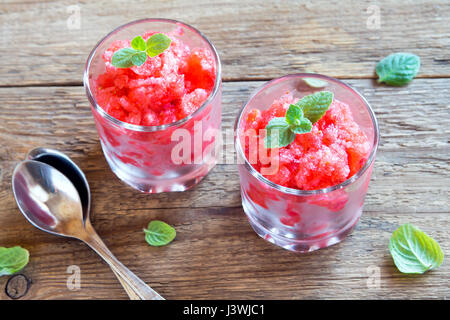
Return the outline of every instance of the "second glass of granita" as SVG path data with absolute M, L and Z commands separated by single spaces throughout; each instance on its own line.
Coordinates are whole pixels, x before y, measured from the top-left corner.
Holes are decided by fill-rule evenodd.
M 162 19 L 145 19 L 132 22 L 119 27 L 103 38 L 92 51 L 87 61 L 84 76 L 84 84 L 99 135 L 105 157 L 113 172 L 123 181 L 137 190 L 148 193 L 155 193 L 173 191 L 183 191 L 197 184 L 212 168 L 216 162 L 221 123 L 221 66 L 218 54 L 214 46 L 201 32 L 186 24 L 174 20 Z M 111 64 L 112 55 L 118 50 L 129 47 L 133 38 L 140 36 L 145 40 L 157 33 L 162 33 L 171 39 L 170 47 L 156 57 L 148 57 L 144 64 L 127 68 L 117 68 Z
M 342 81 L 321 75 L 305 73 L 285 76 L 268 82 L 255 92 L 241 110 L 235 124 L 235 147 L 237 152 L 243 208 L 251 225 L 258 235 L 270 242 L 289 250 L 297 252 L 307 252 L 330 246 L 339 242 L 348 235 L 360 218 L 372 170 L 379 139 L 379 131 L 374 113 L 366 100 L 354 89 Z M 324 115 L 314 123 L 310 132 L 295 135 L 294 141 L 285 147 L 267 149 L 264 144 L 265 128 L 269 121 L 276 117 L 284 117 L 289 107 L 305 96 L 325 90 L 334 94 L 333 101 Z

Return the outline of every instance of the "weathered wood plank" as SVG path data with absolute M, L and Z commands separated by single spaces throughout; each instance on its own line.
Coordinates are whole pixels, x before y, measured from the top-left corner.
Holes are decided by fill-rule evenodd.
M 301 1 L 290 0 L 270 1 L 251 0 L 245 1 L 201 1 L 194 4 L 181 0 L 168 1 L 156 0 L 151 2 L 140 0 L 130 2 L 125 0 L 73 1 L 30 1 L 7 0 L 0 4 L 1 19 L 0 30 L 1 73 L 0 86 L 39 84 L 67 84 L 80 83 L 86 58 L 96 42 L 117 26 L 136 19 L 150 17 L 161 17 L 177 19 L 193 25 L 206 34 L 218 48 L 223 64 L 223 75 L 225 80 L 267 79 L 295 72 L 312 71 L 342 78 L 374 78 L 374 66 L 378 60 L 390 53 L 398 51 L 410 51 L 422 57 L 422 67 L 419 77 L 450 77 L 450 58 L 448 49 L 450 45 L 450 4 L 447 0 L 401 1 L 384 0 L 375 2 L 369 1 L 341 1 L 337 0 Z M 75 11 L 70 11 L 74 4 L 78 7 L 80 15 L 80 29 L 68 28 L 68 21 Z M 380 12 L 380 27 L 374 29 L 370 19 L 378 8 Z M 375 4 L 375 9 L 368 9 Z
M 438 239 L 448 257 L 449 175 L 449 133 L 448 102 L 450 79 L 416 79 L 409 87 L 391 88 L 377 85 L 371 80 L 351 80 L 347 81 L 360 90 L 374 107 L 380 123 L 381 143 L 363 217 L 355 232 L 344 243 L 329 249 L 306 255 L 297 255 L 275 247 L 258 238 L 247 223 L 240 204 L 238 175 L 234 164 L 220 164 L 195 188 L 187 192 L 152 195 L 140 194 L 119 182 L 110 171 L 102 155 L 92 117 L 82 87 L 44 87 L 0 88 L 0 139 L 2 147 L 0 154 L 0 246 L 10 246 L 19 244 L 29 249 L 32 256 L 30 264 L 23 272 L 34 281 L 26 298 L 60 299 L 65 298 L 86 298 L 93 299 L 126 298 L 125 293 L 106 265 L 81 243 L 51 236 L 33 228 L 20 214 L 12 197 L 10 181 L 13 166 L 23 158 L 28 150 L 36 146 L 49 146 L 68 153 L 86 172 L 93 194 L 93 223 L 117 257 L 167 298 L 235 298 L 445 298 L 449 297 L 450 267 L 445 263 L 441 268 L 421 277 L 404 276 L 397 272 L 387 251 L 387 242 L 392 231 L 401 223 L 412 222 Z M 261 82 L 235 82 L 224 84 L 223 105 L 223 128 L 231 129 L 237 112 L 249 95 Z M 178 238 L 172 245 L 162 248 L 150 248 L 144 241 L 141 230 L 150 220 L 156 218 L 164 220 L 178 228 Z M 71 264 L 80 266 L 82 274 L 82 290 L 73 292 L 66 289 L 67 269 Z M 381 289 L 367 289 L 368 266 L 379 266 L 381 274 Z M 0 280 L 0 299 L 6 299 L 3 290 L 7 278 L 3 276 Z
M 390 235 L 400 224 L 409 222 L 419 226 L 440 242 L 446 256 L 450 254 L 448 243 L 448 215 L 437 213 L 403 215 L 392 212 L 365 212 L 354 232 L 341 244 L 309 254 L 299 255 L 281 249 L 260 239 L 250 227 L 241 208 L 228 209 L 212 208 L 188 209 L 119 210 L 97 216 L 94 223 L 102 237 L 119 259 L 167 299 L 294 299 L 339 298 L 344 299 L 389 298 L 414 299 L 418 298 L 441 299 L 450 297 L 450 264 L 444 263 L 440 268 L 421 276 L 410 276 L 399 273 L 394 266 L 387 247 Z M 31 251 L 31 263 L 22 271 L 34 281 L 25 299 L 125 299 L 126 295 L 108 267 L 89 249 L 78 241 L 54 237 L 35 229 L 17 214 L 9 220 L 15 227 L 6 229 L 2 223 L 1 244 L 11 246 L 19 243 Z M 141 229 L 152 219 L 163 219 L 177 228 L 177 239 L 167 247 L 153 248 L 146 245 Z M 81 291 L 69 291 L 66 286 L 68 276 L 67 267 L 75 264 L 81 268 Z M 368 287 L 367 282 L 372 273 L 368 272 L 367 267 L 379 268 L 380 288 Z M 1 277 L 0 288 L 5 286 L 8 277 Z M 6 299 L 4 292 L 0 289 L 0 299 Z
M 10 192 L 10 178 L 14 165 L 24 158 L 27 151 L 36 146 L 48 146 L 66 152 L 76 160 L 86 173 L 92 188 L 96 211 L 103 212 L 112 212 L 118 209 L 128 209 L 131 202 L 136 209 L 182 207 L 204 207 L 217 206 L 216 199 L 221 198 L 221 207 L 235 207 L 240 205 L 238 174 L 234 163 L 218 165 L 196 188 L 184 193 L 148 195 L 138 193 L 123 184 L 112 174 L 102 154 L 93 120 L 82 87 L 54 87 L 50 88 L 0 88 L 0 135 L 3 147 L 0 157 L 1 182 L 0 199 L 6 209 L 14 211 L 16 207 Z M 369 211 L 424 212 L 449 212 L 449 149 L 448 138 L 450 125 L 447 96 L 449 95 L 450 79 L 417 79 L 409 86 L 404 88 L 374 87 L 372 80 L 352 80 L 348 82 L 362 91 L 373 106 L 378 116 L 381 133 L 381 141 L 366 205 Z M 223 132 L 231 132 L 238 111 L 250 94 L 261 82 L 224 83 L 223 106 Z M 225 152 L 233 152 L 232 141 L 226 141 Z

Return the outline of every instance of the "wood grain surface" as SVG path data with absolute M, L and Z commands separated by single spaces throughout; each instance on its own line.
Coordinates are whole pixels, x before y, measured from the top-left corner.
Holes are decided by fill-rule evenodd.
M 450 77 L 450 26 L 450 2 L 446 0 L 418 1 L 393 0 L 373 1 L 312 0 L 308 1 L 285 0 L 273 1 L 250 0 L 210 1 L 162 0 L 114 1 L 108 0 L 86 1 L 30 1 L 8 0 L 0 5 L 2 28 L 0 43 L 4 59 L 0 59 L 1 78 L 0 85 L 72 84 L 81 82 L 84 65 L 90 51 L 101 38 L 119 25 L 142 18 L 162 17 L 176 19 L 197 27 L 216 45 L 224 65 L 223 76 L 225 80 L 268 79 L 295 72 L 312 71 L 336 77 L 366 78 L 374 76 L 374 64 L 392 51 L 409 51 L 422 57 L 422 67 L 419 77 Z M 380 28 L 374 28 L 369 17 L 373 15 L 370 6 L 376 5 L 380 12 Z M 79 9 L 80 27 L 70 23 L 74 4 Z
M 450 87 L 450 3 L 446 1 L 375 1 L 381 11 L 381 28 L 373 31 L 367 28 L 367 9 L 373 2 L 327 1 L 198 1 L 193 6 L 192 1 L 31 1 L 7 0 L 0 3 L 0 53 L 9 59 L 0 59 L 0 246 L 22 245 L 31 252 L 30 264 L 21 272 L 32 280 L 29 291 L 22 299 L 127 299 L 126 294 L 106 264 L 81 242 L 52 236 L 33 228 L 21 215 L 12 196 L 10 180 L 13 168 L 32 147 L 45 146 L 66 152 L 85 172 L 91 187 L 93 199 L 92 217 L 94 226 L 115 255 L 134 272 L 167 299 L 280 299 L 375 298 L 450 299 L 449 195 L 450 191 L 449 105 Z M 121 183 L 106 164 L 81 80 L 85 59 L 97 41 L 116 26 L 129 21 L 150 16 L 178 19 L 196 26 L 210 38 L 219 50 L 223 65 L 223 133 L 230 132 L 239 109 L 253 91 L 268 79 L 289 73 L 314 71 L 341 78 L 359 90 L 374 108 L 380 125 L 381 140 L 363 215 L 354 232 L 342 243 L 313 253 L 300 255 L 283 250 L 260 239 L 249 226 L 241 206 L 237 167 L 223 159 L 198 186 L 186 192 L 149 195 L 141 194 Z M 405 222 L 414 223 L 441 243 L 446 259 L 440 268 L 419 277 L 399 273 L 393 264 L 387 246 L 392 231 Z M 421 55 L 422 65 L 419 77 L 406 87 L 396 88 L 378 85 L 374 79 L 374 66 L 380 58 L 394 51 L 408 51 Z M 175 226 L 178 238 L 169 246 L 157 248 L 147 246 L 142 229 L 153 219 L 161 219 Z M 81 267 L 81 291 L 68 291 L 66 284 L 70 265 Z M 80 7 L 81 25 L 79 30 L 68 30 L 66 23 L 69 5 Z M 380 288 L 372 288 L 367 285 L 372 267 L 380 268 Z M 9 277 L 0 277 L 0 299 L 9 299 L 3 290 Z M 226 144 L 225 150 L 233 151 L 232 144 Z

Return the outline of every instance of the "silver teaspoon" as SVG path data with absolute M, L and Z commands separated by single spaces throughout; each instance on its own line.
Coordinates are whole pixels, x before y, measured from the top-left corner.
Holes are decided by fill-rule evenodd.
M 78 192 L 70 180 L 63 174 L 53 167 L 45 163 L 32 160 L 27 160 L 17 165 L 14 171 L 12 181 L 13 193 L 20 210 L 31 224 L 42 230 L 56 235 L 69 237 L 78 239 L 84 242 L 100 255 L 142 300 L 160 300 L 164 299 L 116 259 L 96 233 L 91 224 L 85 226 L 83 219 L 82 205 Z
M 65 154 L 54 149 L 38 147 L 28 152 L 27 159 L 43 162 L 55 168 L 67 177 L 72 183 L 77 190 L 80 197 L 83 214 L 83 220 L 86 228 L 93 228 L 90 219 L 90 211 L 91 197 L 89 184 L 82 170 Z M 112 269 L 112 270 L 122 285 L 131 300 L 140 300 L 139 295 L 130 288 L 124 279 Z

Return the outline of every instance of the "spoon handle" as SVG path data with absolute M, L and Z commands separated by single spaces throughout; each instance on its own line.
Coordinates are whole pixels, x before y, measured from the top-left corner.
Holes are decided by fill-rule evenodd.
M 128 288 L 124 286 L 124 288 L 130 296 L 131 293 L 134 297 L 138 296 L 142 300 L 165 300 L 161 296 L 122 264 L 110 251 L 103 242 L 90 224 L 86 224 L 87 236 L 82 240 L 87 244 L 103 258 L 105 262 L 107 262 L 111 268 L 118 277 L 121 283 L 125 282 L 128 286 Z
M 113 272 L 119 281 L 126 292 L 130 299 L 131 300 L 142 300 L 139 296 L 127 283 L 117 272 L 112 269 Z

